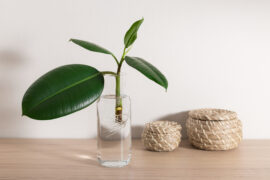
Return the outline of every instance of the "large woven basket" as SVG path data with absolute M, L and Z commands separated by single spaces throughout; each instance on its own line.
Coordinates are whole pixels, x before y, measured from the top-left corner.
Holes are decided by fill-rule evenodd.
M 188 137 L 191 144 L 200 149 L 209 150 L 227 150 L 237 148 L 242 139 L 242 123 L 238 118 L 236 112 L 220 109 L 200 109 L 194 110 L 189 112 L 189 117 L 186 124 Z
M 172 151 L 178 147 L 180 143 L 181 139 L 181 132 L 180 134 L 181 129 L 181 125 L 176 122 L 166 121 L 157 121 L 149 123 L 146 124 L 142 134 L 142 141 L 144 146 L 147 150 L 156 151 Z

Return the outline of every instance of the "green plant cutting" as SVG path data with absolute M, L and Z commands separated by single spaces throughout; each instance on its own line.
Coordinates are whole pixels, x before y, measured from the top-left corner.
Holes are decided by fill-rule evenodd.
M 137 32 L 144 20 L 143 18 L 131 24 L 132 25 L 126 33 L 124 37 L 124 49 L 121 58 L 117 59 L 115 55 L 110 51 L 94 43 L 76 39 L 70 39 L 70 41 L 90 51 L 111 55 L 117 66 L 116 72 L 110 71 L 99 71 L 95 68 L 87 65 L 77 64 L 73 64 L 61 66 L 48 72 L 35 81 L 27 90 L 22 101 L 22 114 L 37 120 L 49 120 L 65 116 L 80 110 L 90 105 L 94 102 L 101 96 L 104 86 L 104 75 L 109 74 L 115 76 L 116 84 L 115 94 L 116 98 L 115 109 L 116 120 L 121 123 L 122 119 L 122 104 L 120 88 L 120 78 L 122 65 L 126 62 L 130 66 L 134 68 L 153 81 L 167 89 L 168 85 L 168 82 L 164 75 L 154 66 L 141 58 L 128 56 L 127 55 L 131 48 L 131 46 L 137 38 Z

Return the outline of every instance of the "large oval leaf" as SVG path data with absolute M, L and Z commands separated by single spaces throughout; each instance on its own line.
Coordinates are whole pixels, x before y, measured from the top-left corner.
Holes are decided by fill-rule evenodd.
M 162 86 L 166 89 L 168 88 L 168 82 L 165 76 L 155 67 L 151 64 L 144 60 L 138 57 L 132 57 L 126 56 L 125 59 L 128 65 L 136 69 L 147 77 L 152 80 L 158 84 Z
M 88 106 L 94 102 L 101 94 L 103 90 L 104 86 L 104 80 L 103 76 L 99 71 L 94 68 L 90 66 L 77 64 L 72 64 L 59 67 L 47 73 L 34 82 L 28 89 L 23 97 L 22 106 L 23 115 L 25 115 L 38 120 L 47 120 L 56 118 L 64 116 L 70 114 Z
M 135 22 L 134 22 L 130 28 L 126 33 L 124 39 L 125 48 L 127 48 L 131 45 L 133 44 L 137 37 L 137 32 L 141 24 L 142 24 L 144 20 L 142 17 L 142 19 Z
M 108 50 L 96 44 L 86 41 L 75 39 L 71 39 L 69 40 L 76 44 L 88 50 L 92 51 L 106 54 L 111 54 L 112 56 L 112 53 Z

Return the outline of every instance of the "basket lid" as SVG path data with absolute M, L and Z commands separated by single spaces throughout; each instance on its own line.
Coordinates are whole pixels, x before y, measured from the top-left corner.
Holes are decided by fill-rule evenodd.
M 145 130 L 144 128 L 145 133 L 150 133 L 165 134 L 169 134 L 173 132 L 181 130 L 181 125 L 176 122 L 170 121 L 156 121 L 148 123 L 145 126 Z
M 205 109 L 201 109 L 193 110 L 189 112 L 189 116 L 194 119 L 203 120 L 232 120 L 237 118 L 237 113 L 235 112 L 223 109 L 215 109 L 207 108 Z

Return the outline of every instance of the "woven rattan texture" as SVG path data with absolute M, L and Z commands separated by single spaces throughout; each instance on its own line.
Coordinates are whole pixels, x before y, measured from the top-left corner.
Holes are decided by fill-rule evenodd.
M 242 123 L 238 118 L 236 113 L 231 111 L 220 109 L 201 109 L 197 110 L 189 111 L 189 117 L 187 120 L 186 124 L 188 137 L 191 144 L 200 149 L 209 150 L 227 150 L 237 148 L 242 139 Z
M 145 148 L 152 151 L 172 151 L 179 146 L 179 145 L 181 141 L 181 129 L 182 129 L 181 125 L 176 122 L 168 121 L 156 121 L 154 122 L 148 123 L 146 124 L 142 134 L 142 141 L 144 145 Z

